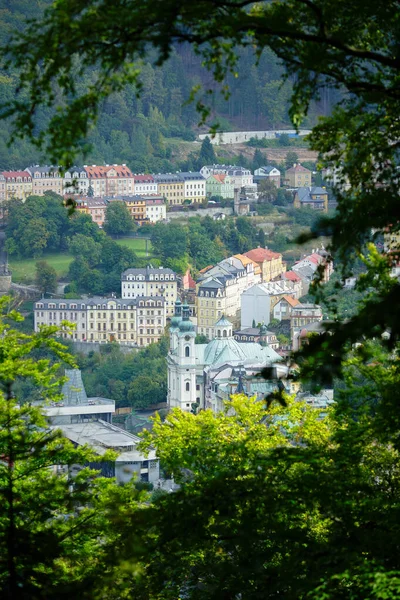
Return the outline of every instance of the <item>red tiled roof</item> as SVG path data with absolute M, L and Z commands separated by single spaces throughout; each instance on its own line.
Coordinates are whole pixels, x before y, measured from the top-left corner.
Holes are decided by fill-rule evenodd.
M 301 280 L 300 276 L 295 273 L 296 272 L 290 271 L 286 271 L 288 272 L 283 273 L 283 277 L 284 277 L 289 280 L 295 282 L 300 282 Z
M 214 265 L 209 265 L 205 267 L 198 272 L 203 274 L 205 273 L 214 267 L 212 266 Z
M 152 175 L 148 174 L 136 175 L 135 173 L 134 178 L 135 182 L 142 183 L 153 183 L 154 181 L 154 179 Z
M 6 179 L 9 178 L 24 177 L 30 179 L 31 179 L 31 176 L 29 172 L 25 171 L 3 171 L 2 174 Z
M 304 172 L 311 173 L 311 171 L 303 167 L 302 165 L 298 164 L 297 165 L 286 170 L 286 174 L 289 173 Z
M 226 178 L 226 174 L 214 174 L 213 176 L 218 182 L 223 183 L 224 183 Z
M 321 263 L 323 259 L 322 258 L 319 254 L 315 253 L 312 253 L 312 254 L 306 257 L 307 258 L 311 261 L 315 263 L 315 264 L 319 264 Z
M 85 166 L 84 168 L 89 178 L 105 178 L 108 172 L 112 170 L 116 170 L 117 177 L 133 177 L 132 173 L 128 167 L 119 165 L 112 165 L 110 166 Z
M 281 298 L 284 299 L 293 307 L 298 305 L 299 304 L 300 304 L 299 300 L 296 299 L 288 295 L 285 295 Z
M 253 261 L 257 263 L 276 259 L 283 256 L 280 254 L 264 248 L 257 248 L 243 254 L 247 257 Z

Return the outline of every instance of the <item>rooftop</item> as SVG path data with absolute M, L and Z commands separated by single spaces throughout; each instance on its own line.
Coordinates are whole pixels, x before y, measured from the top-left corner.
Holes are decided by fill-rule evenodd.
M 256 262 L 262 262 L 266 260 L 268 261 L 280 258 L 282 257 L 282 255 L 265 248 L 256 248 L 244 253 L 244 257 L 245 256 Z

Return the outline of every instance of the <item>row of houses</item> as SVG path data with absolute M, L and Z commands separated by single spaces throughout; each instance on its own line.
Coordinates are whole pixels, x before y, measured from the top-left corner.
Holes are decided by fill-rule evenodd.
M 155 223 L 166 219 L 166 205 L 163 197 L 155 195 L 153 196 L 137 195 L 131 196 L 117 195 L 112 197 L 101 197 L 81 196 L 75 197 L 76 206 L 76 210 L 81 213 L 88 214 L 97 225 L 102 228 L 105 221 L 107 207 L 111 203 L 117 201 L 124 202 L 128 209 L 134 221 L 141 225 L 145 223 Z

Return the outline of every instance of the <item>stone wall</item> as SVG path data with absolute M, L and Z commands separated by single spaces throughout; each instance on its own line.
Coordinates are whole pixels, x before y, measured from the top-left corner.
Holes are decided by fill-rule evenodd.
M 234 214 L 233 207 L 213 207 L 211 208 L 209 207 L 204 209 L 200 209 L 196 211 L 167 211 L 167 220 L 182 218 L 188 219 L 188 218 L 196 216 L 203 217 L 208 216 L 212 217 L 216 214 L 221 213 L 225 214 L 226 216 L 230 216 Z
M 202 134 L 198 136 L 201 142 L 205 137 L 209 137 L 212 144 L 217 145 L 228 144 L 243 143 L 248 142 L 251 138 L 262 139 L 275 139 L 277 134 L 287 134 L 293 136 L 297 134 L 296 130 L 293 129 L 289 130 L 272 130 L 254 131 L 232 132 L 218 132 L 213 139 L 210 134 Z M 304 136 L 309 134 L 312 130 L 301 130 L 298 132 L 299 136 Z

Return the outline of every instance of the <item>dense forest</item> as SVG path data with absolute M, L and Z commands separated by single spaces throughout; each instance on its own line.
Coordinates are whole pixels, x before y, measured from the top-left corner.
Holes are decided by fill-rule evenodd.
M 190 160 L 181 165 L 175 161 L 174 149 L 178 140 L 195 141 L 198 130 L 199 115 L 196 111 L 195 102 L 187 103 L 192 88 L 198 85 L 215 92 L 211 99 L 212 105 L 212 119 L 217 120 L 222 130 L 289 127 L 288 106 L 292 87 L 290 81 L 283 82 L 283 70 L 271 50 L 264 51 L 257 66 L 254 65 L 254 56 L 251 47 L 241 50 L 238 65 L 239 77 L 230 76 L 226 82 L 231 90 L 230 97 L 226 100 L 189 45 L 181 45 L 174 50 L 172 57 L 161 67 L 154 67 L 150 61 L 144 66 L 141 77 L 142 90 L 139 100 L 135 86 L 128 86 L 103 103 L 98 120 L 89 137 L 91 150 L 80 157 L 81 162 L 91 164 L 114 163 L 127 163 L 134 172 L 168 172 L 178 167 L 193 168 Z M 49 4 L 49 0 L 39 0 L 33 3 L 26 0 L 0 0 L 0 45 L 4 44 L 14 29 L 22 30 L 26 19 L 36 17 Z M 11 125 L 5 121 L 0 122 L 0 169 L 24 168 L 29 164 L 46 162 L 46 157 L 26 141 L 16 140 L 11 147 L 7 146 Z M 17 79 L 17 73 L 0 72 L 0 105 L 12 97 Z M 333 97 L 331 92 L 322 95 L 323 100 L 310 112 L 308 125 L 315 121 L 316 115 L 329 111 Z M 46 123 L 49 113 L 41 111 L 39 128 Z

